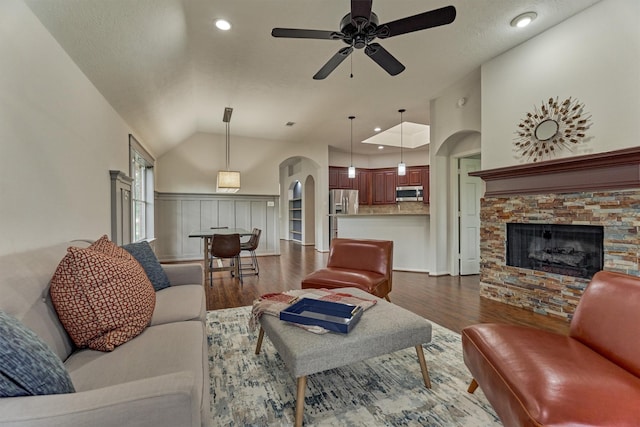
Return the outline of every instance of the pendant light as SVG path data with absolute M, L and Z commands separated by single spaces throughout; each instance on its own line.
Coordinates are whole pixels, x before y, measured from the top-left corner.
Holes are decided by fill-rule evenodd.
M 400 114 L 400 130 L 401 136 L 400 140 L 401 156 L 400 163 L 398 163 L 398 173 L 397 171 L 398 176 L 405 176 L 406 174 L 406 165 L 403 161 L 403 113 L 407 110 L 403 109 L 399 109 L 398 111 Z
M 350 147 L 351 159 L 350 166 L 348 169 L 348 178 L 355 178 L 356 174 L 356 170 L 354 166 L 353 165 L 353 119 L 355 119 L 355 116 L 350 116 L 348 117 L 351 123 L 351 132 Z
M 226 159 L 226 169 L 223 171 L 218 171 L 216 186 L 216 191 L 223 193 L 236 193 L 240 188 L 240 171 L 229 171 L 230 149 L 230 130 L 229 125 L 233 109 L 229 107 L 226 107 L 223 116 L 223 121 L 225 124 Z

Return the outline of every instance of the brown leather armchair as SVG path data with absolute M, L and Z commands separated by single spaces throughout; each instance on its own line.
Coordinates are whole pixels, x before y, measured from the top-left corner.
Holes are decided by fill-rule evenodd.
M 480 324 L 467 327 L 461 332 L 464 361 L 474 378 L 468 390 L 472 393 L 479 385 L 505 426 L 638 426 L 640 420 L 640 277 L 602 271 L 595 274 L 582 296 L 570 325 L 569 336 L 561 335 L 529 327 L 501 324 Z
M 340 238 L 333 238 L 331 245 L 327 266 L 308 275 L 302 280 L 302 288 L 320 288 L 333 289 L 345 287 L 356 287 L 376 296 L 390 301 L 388 294 L 392 291 L 393 241 L 375 240 L 363 240 Z

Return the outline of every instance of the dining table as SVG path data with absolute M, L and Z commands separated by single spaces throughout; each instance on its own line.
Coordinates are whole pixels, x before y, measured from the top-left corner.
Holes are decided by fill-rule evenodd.
M 204 242 L 203 244 L 204 262 L 204 268 L 205 278 L 209 273 L 210 266 L 209 263 L 209 255 L 211 246 L 211 242 L 215 234 L 224 235 L 235 234 L 239 234 L 240 238 L 253 235 L 251 231 L 241 228 L 213 227 L 212 228 L 192 231 L 188 236 L 191 238 L 202 238 Z

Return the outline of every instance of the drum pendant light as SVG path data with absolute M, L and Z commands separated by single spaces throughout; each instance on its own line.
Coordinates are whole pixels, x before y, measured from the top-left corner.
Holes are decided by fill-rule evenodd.
M 225 125 L 226 161 L 226 168 L 224 171 L 220 170 L 217 175 L 216 190 L 217 192 L 226 193 L 236 193 L 240 188 L 240 171 L 229 171 L 230 149 L 230 130 L 229 125 L 233 109 L 229 107 L 226 107 L 223 116 L 223 121 Z

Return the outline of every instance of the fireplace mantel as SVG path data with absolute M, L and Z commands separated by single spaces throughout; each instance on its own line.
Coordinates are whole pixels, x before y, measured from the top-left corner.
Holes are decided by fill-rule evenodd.
M 497 197 L 505 195 L 551 193 L 568 193 L 572 192 L 640 188 L 640 147 L 625 149 L 595 154 L 558 159 L 548 161 L 522 165 L 478 171 L 469 174 L 483 179 L 486 183 L 485 197 Z

